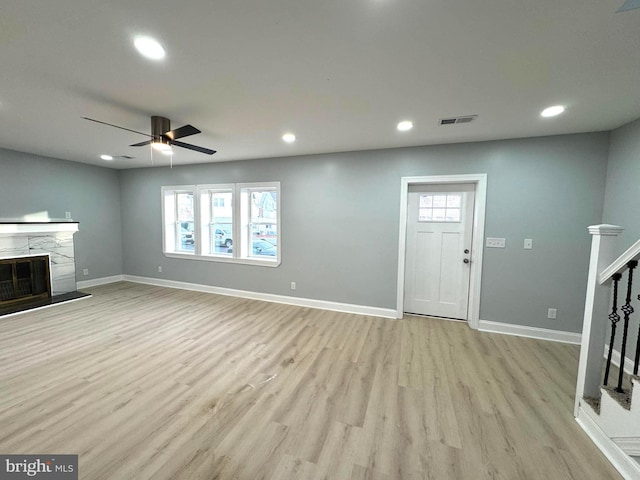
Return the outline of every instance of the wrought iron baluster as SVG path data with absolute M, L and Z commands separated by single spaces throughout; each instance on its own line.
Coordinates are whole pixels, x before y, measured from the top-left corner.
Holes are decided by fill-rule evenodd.
M 617 392 L 623 393 L 624 391 L 622 387 L 626 349 L 629 321 L 630 315 L 635 311 L 631 305 L 631 294 L 633 279 L 633 271 L 639 263 L 635 260 L 628 263 L 628 278 L 627 291 L 625 303 L 621 308 L 624 314 L 624 325 L 622 342 L 621 353 L 620 367 L 618 381 L 618 385 L 616 389 Z
M 613 290 L 613 302 L 612 311 L 608 317 L 611 322 L 611 335 L 604 379 L 603 385 L 608 385 L 608 381 L 614 346 L 615 337 L 617 324 L 621 318 L 617 311 L 618 287 L 618 283 L 622 276 L 619 272 L 613 276 L 614 287 Z
M 638 369 L 640 361 L 640 326 L 639 326 L 636 344 L 636 349 L 634 365 L 634 375 L 638 375 Z M 640 293 L 637 297 L 639 301 L 640 299 Z

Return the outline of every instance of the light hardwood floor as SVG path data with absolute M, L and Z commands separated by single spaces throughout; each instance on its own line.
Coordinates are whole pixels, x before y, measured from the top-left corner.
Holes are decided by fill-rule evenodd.
M 0 453 L 78 453 L 80 479 L 392 479 L 614 479 L 620 477 L 572 419 L 578 347 L 472 331 L 464 323 L 411 317 L 399 321 L 346 314 L 122 282 L 92 289 L 93 298 L 0 320 Z

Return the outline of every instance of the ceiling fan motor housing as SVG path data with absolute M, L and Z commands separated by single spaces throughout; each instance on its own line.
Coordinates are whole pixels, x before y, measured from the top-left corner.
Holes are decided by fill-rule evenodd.
M 171 130 L 170 124 L 170 120 L 167 118 L 159 116 L 151 116 L 151 133 L 155 141 L 160 141 L 164 140 L 164 134 Z

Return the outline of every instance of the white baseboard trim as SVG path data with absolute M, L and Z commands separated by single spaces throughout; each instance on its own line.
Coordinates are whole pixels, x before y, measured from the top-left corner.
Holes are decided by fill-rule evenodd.
M 610 462 L 626 480 L 637 480 L 640 476 L 640 465 L 623 452 L 600 428 L 590 416 L 579 406 L 576 421 L 587 434 L 594 443 Z
M 496 333 L 558 342 L 581 345 L 581 334 L 577 333 L 552 330 L 535 327 L 526 326 L 502 323 L 484 320 L 479 320 L 478 330 L 483 332 Z
M 632 456 L 640 456 L 640 437 L 613 437 L 611 440 L 626 454 Z
M 624 369 L 625 373 L 630 374 L 628 375 L 633 375 L 634 360 L 629 358 L 625 356 L 625 364 Z M 612 362 L 616 367 L 620 367 L 621 353 L 615 349 L 613 349 L 612 356 Z M 608 358 L 609 346 L 605 344 L 604 355 L 604 359 Z
M 106 277 L 104 282 L 92 284 L 92 286 L 121 281 L 128 281 L 137 283 L 172 288 L 224 295 L 284 304 L 349 313 L 395 319 L 395 309 L 391 309 L 334 302 L 328 301 L 255 292 L 177 281 L 129 275 L 124 275 L 113 277 Z
M 124 280 L 124 275 L 116 275 L 114 276 L 105 277 L 89 280 L 76 282 L 77 289 L 87 288 L 113 283 Z

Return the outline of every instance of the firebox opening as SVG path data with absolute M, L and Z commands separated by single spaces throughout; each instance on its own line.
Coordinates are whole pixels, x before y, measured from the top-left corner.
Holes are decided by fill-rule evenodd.
M 51 285 L 49 267 L 49 257 L 46 255 L 0 259 L 0 306 L 43 298 L 51 298 Z

